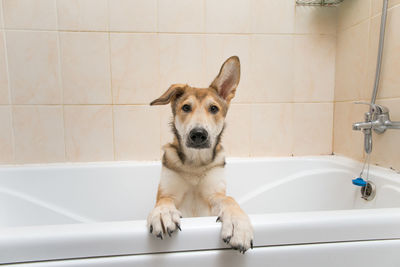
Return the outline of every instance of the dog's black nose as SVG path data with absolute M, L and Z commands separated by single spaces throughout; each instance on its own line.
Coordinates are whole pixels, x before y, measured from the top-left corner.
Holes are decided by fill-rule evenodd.
M 189 136 L 191 143 L 196 146 L 200 146 L 206 144 L 208 140 L 208 134 L 206 130 L 202 128 L 195 128 L 190 131 Z

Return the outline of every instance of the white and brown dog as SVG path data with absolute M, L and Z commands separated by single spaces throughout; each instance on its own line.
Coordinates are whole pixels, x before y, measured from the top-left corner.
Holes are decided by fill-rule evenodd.
M 218 75 L 208 88 L 196 88 L 183 84 L 174 84 L 160 97 L 149 105 L 164 105 L 170 103 L 173 115 L 172 130 L 175 136 L 173 142 L 164 146 L 163 164 L 155 208 L 150 213 L 147 220 L 150 233 L 161 239 L 167 233 L 170 237 L 172 232 L 180 228 L 180 217 L 185 216 L 218 216 L 217 220 L 222 222 L 221 236 L 224 242 L 243 253 L 253 246 L 253 230 L 249 218 L 233 198 L 226 195 L 226 181 L 224 175 L 225 158 L 220 142 L 225 123 L 224 123 L 231 99 L 233 98 L 240 79 L 240 62 L 238 57 L 232 56 L 224 62 Z

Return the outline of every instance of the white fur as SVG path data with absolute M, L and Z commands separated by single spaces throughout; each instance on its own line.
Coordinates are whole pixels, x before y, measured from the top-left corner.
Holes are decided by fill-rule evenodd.
M 169 195 L 174 196 L 175 205 L 156 206 L 150 214 L 148 218 L 148 224 L 153 226 L 153 234 L 156 235 L 163 232 L 162 225 L 172 231 L 176 230 L 176 224 L 180 225 L 180 215 L 187 217 L 205 216 L 218 215 L 222 220 L 221 238 L 224 239 L 230 238 L 229 244 L 233 247 L 241 247 L 245 250 L 249 249 L 250 243 L 253 239 L 253 230 L 248 216 L 242 212 L 238 212 L 232 213 L 230 209 L 226 209 L 222 202 L 212 200 L 213 196 L 218 193 L 225 193 L 226 187 L 226 181 L 223 167 L 215 167 L 207 171 L 202 171 L 198 173 L 178 173 L 163 166 L 160 184 L 160 189 L 164 195 Z M 210 206 L 210 202 L 214 204 Z

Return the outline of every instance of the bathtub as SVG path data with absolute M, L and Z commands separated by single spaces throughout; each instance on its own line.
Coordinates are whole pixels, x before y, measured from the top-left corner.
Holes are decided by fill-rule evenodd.
M 233 196 L 250 216 L 255 231 L 254 248 L 243 255 L 228 248 L 219 238 L 220 224 L 215 222 L 216 217 L 183 218 L 181 224 L 182 232 L 174 233 L 172 237 L 160 241 L 149 234 L 144 220 L 154 204 L 161 166 L 159 162 L 128 162 L 10 166 L 0 167 L 0 264 L 37 267 L 46 266 L 90 267 L 95 266 L 192 266 L 325 266 L 400 266 L 400 174 L 388 169 L 373 166 L 370 170 L 370 177 L 377 189 L 375 198 L 371 201 L 361 200 L 359 188 L 352 185 L 351 180 L 360 172 L 361 164 L 352 160 L 337 156 L 266 158 L 252 159 L 227 159 L 228 193 Z

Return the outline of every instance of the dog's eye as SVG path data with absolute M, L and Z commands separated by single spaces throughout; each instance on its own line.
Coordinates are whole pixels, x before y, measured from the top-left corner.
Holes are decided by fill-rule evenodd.
M 187 104 L 186 104 L 182 106 L 182 109 L 183 111 L 188 113 L 189 112 L 192 110 L 191 106 Z
M 219 108 L 217 106 L 213 105 L 211 105 L 209 109 L 209 110 L 212 114 L 216 114 L 219 110 Z

